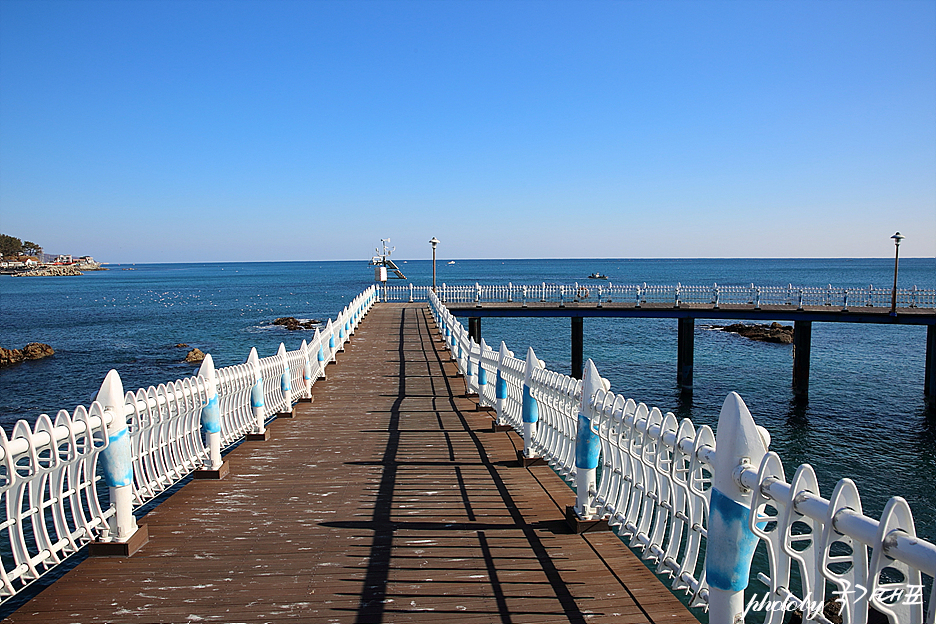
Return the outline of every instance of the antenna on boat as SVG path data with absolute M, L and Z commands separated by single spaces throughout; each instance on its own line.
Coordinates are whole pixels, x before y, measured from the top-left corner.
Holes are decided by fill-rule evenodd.
M 375 280 L 384 284 L 386 283 L 387 279 L 406 279 L 404 275 L 390 257 L 395 247 L 388 249 L 389 238 L 385 239 L 381 239 L 382 249 L 375 248 L 376 255 L 372 258 L 370 264 L 375 267 Z M 387 274 L 392 271 L 392 275 Z

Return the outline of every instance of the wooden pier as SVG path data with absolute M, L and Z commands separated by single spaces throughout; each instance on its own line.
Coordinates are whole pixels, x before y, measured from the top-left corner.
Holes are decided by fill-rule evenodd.
M 523 443 L 514 432 L 491 432 L 491 414 L 475 409 L 424 304 L 384 304 L 374 307 L 344 353 L 327 369 L 328 379 L 314 384 L 314 402 L 297 404 L 294 418 L 273 421 L 269 440 L 245 442 L 225 456 L 231 473 L 221 481 L 193 480 L 144 517 L 151 540 L 132 558 L 89 558 L 3 621 L 8 622 L 279 622 L 411 622 L 544 623 L 548 622 L 691 623 L 698 621 L 615 535 L 607 531 L 572 534 L 564 520 L 565 506 L 574 502 L 574 492 L 547 466 L 518 467 L 515 452 Z

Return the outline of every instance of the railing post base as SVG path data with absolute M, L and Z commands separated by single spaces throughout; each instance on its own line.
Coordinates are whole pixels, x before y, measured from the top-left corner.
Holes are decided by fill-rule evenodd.
M 194 471 L 193 478 L 197 480 L 220 480 L 226 477 L 230 472 L 230 467 L 228 462 L 224 462 L 219 468 L 215 469 L 205 468 Z
M 269 429 L 265 429 L 262 433 L 248 433 L 245 437 L 245 441 L 265 441 L 269 440 L 270 434 Z
M 96 557 L 110 556 L 111 557 L 130 557 L 149 541 L 148 525 L 143 524 L 138 526 L 136 531 L 124 542 L 109 542 L 97 541 L 89 543 L 89 556 Z
M 527 467 L 539 465 L 546 465 L 546 461 L 541 457 L 526 457 L 523 453 L 523 451 L 518 449 L 516 452 L 518 464 L 522 467 L 526 468 Z
M 496 421 L 492 421 L 491 426 L 490 432 L 495 432 L 493 433 L 507 431 L 514 429 L 510 425 L 506 424 L 501 424 Z
M 307 397 L 299 398 L 297 401 L 301 403 L 313 403 L 314 401 L 314 396 L 315 395 Z
M 585 520 L 581 519 L 576 512 L 574 506 L 566 506 L 565 513 L 565 519 L 568 525 L 574 534 L 582 534 L 588 532 L 609 531 L 610 527 L 607 520 L 603 518 L 599 519 Z
M 288 410 L 290 411 L 276 413 L 276 417 L 279 418 L 294 418 L 295 414 L 295 410 L 293 409 Z

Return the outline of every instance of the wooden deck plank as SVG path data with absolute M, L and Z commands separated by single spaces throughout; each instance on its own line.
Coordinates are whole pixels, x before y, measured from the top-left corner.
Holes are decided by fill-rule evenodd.
M 373 309 L 325 380 L 314 385 L 315 402 L 297 405 L 295 418 L 274 421 L 267 442 L 246 442 L 226 456 L 232 472 L 224 481 L 192 481 L 147 515 L 151 541 L 130 559 L 88 559 L 3 621 L 7 622 L 281 622 L 423 622 L 509 623 L 588 622 L 695 624 L 696 619 L 613 534 L 570 535 L 563 527 L 564 508 L 575 495 L 548 466 L 515 467 L 515 450 L 523 444 L 515 432 L 489 433 L 490 417 L 471 400 L 425 309 L 417 304 L 381 304 Z

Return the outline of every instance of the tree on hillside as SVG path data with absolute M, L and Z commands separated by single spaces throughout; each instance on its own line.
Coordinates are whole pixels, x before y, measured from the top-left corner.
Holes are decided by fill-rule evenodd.
M 21 240 L 15 237 L 4 234 L 0 234 L 0 253 L 5 258 L 15 257 L 22 253 L 23 249 L 23 245 Z
M 33 242 L 27 241 L 22 242 L 22 253 L 29 256 L 40 256 L 42 253 L 42 247 L 37 244 Z

